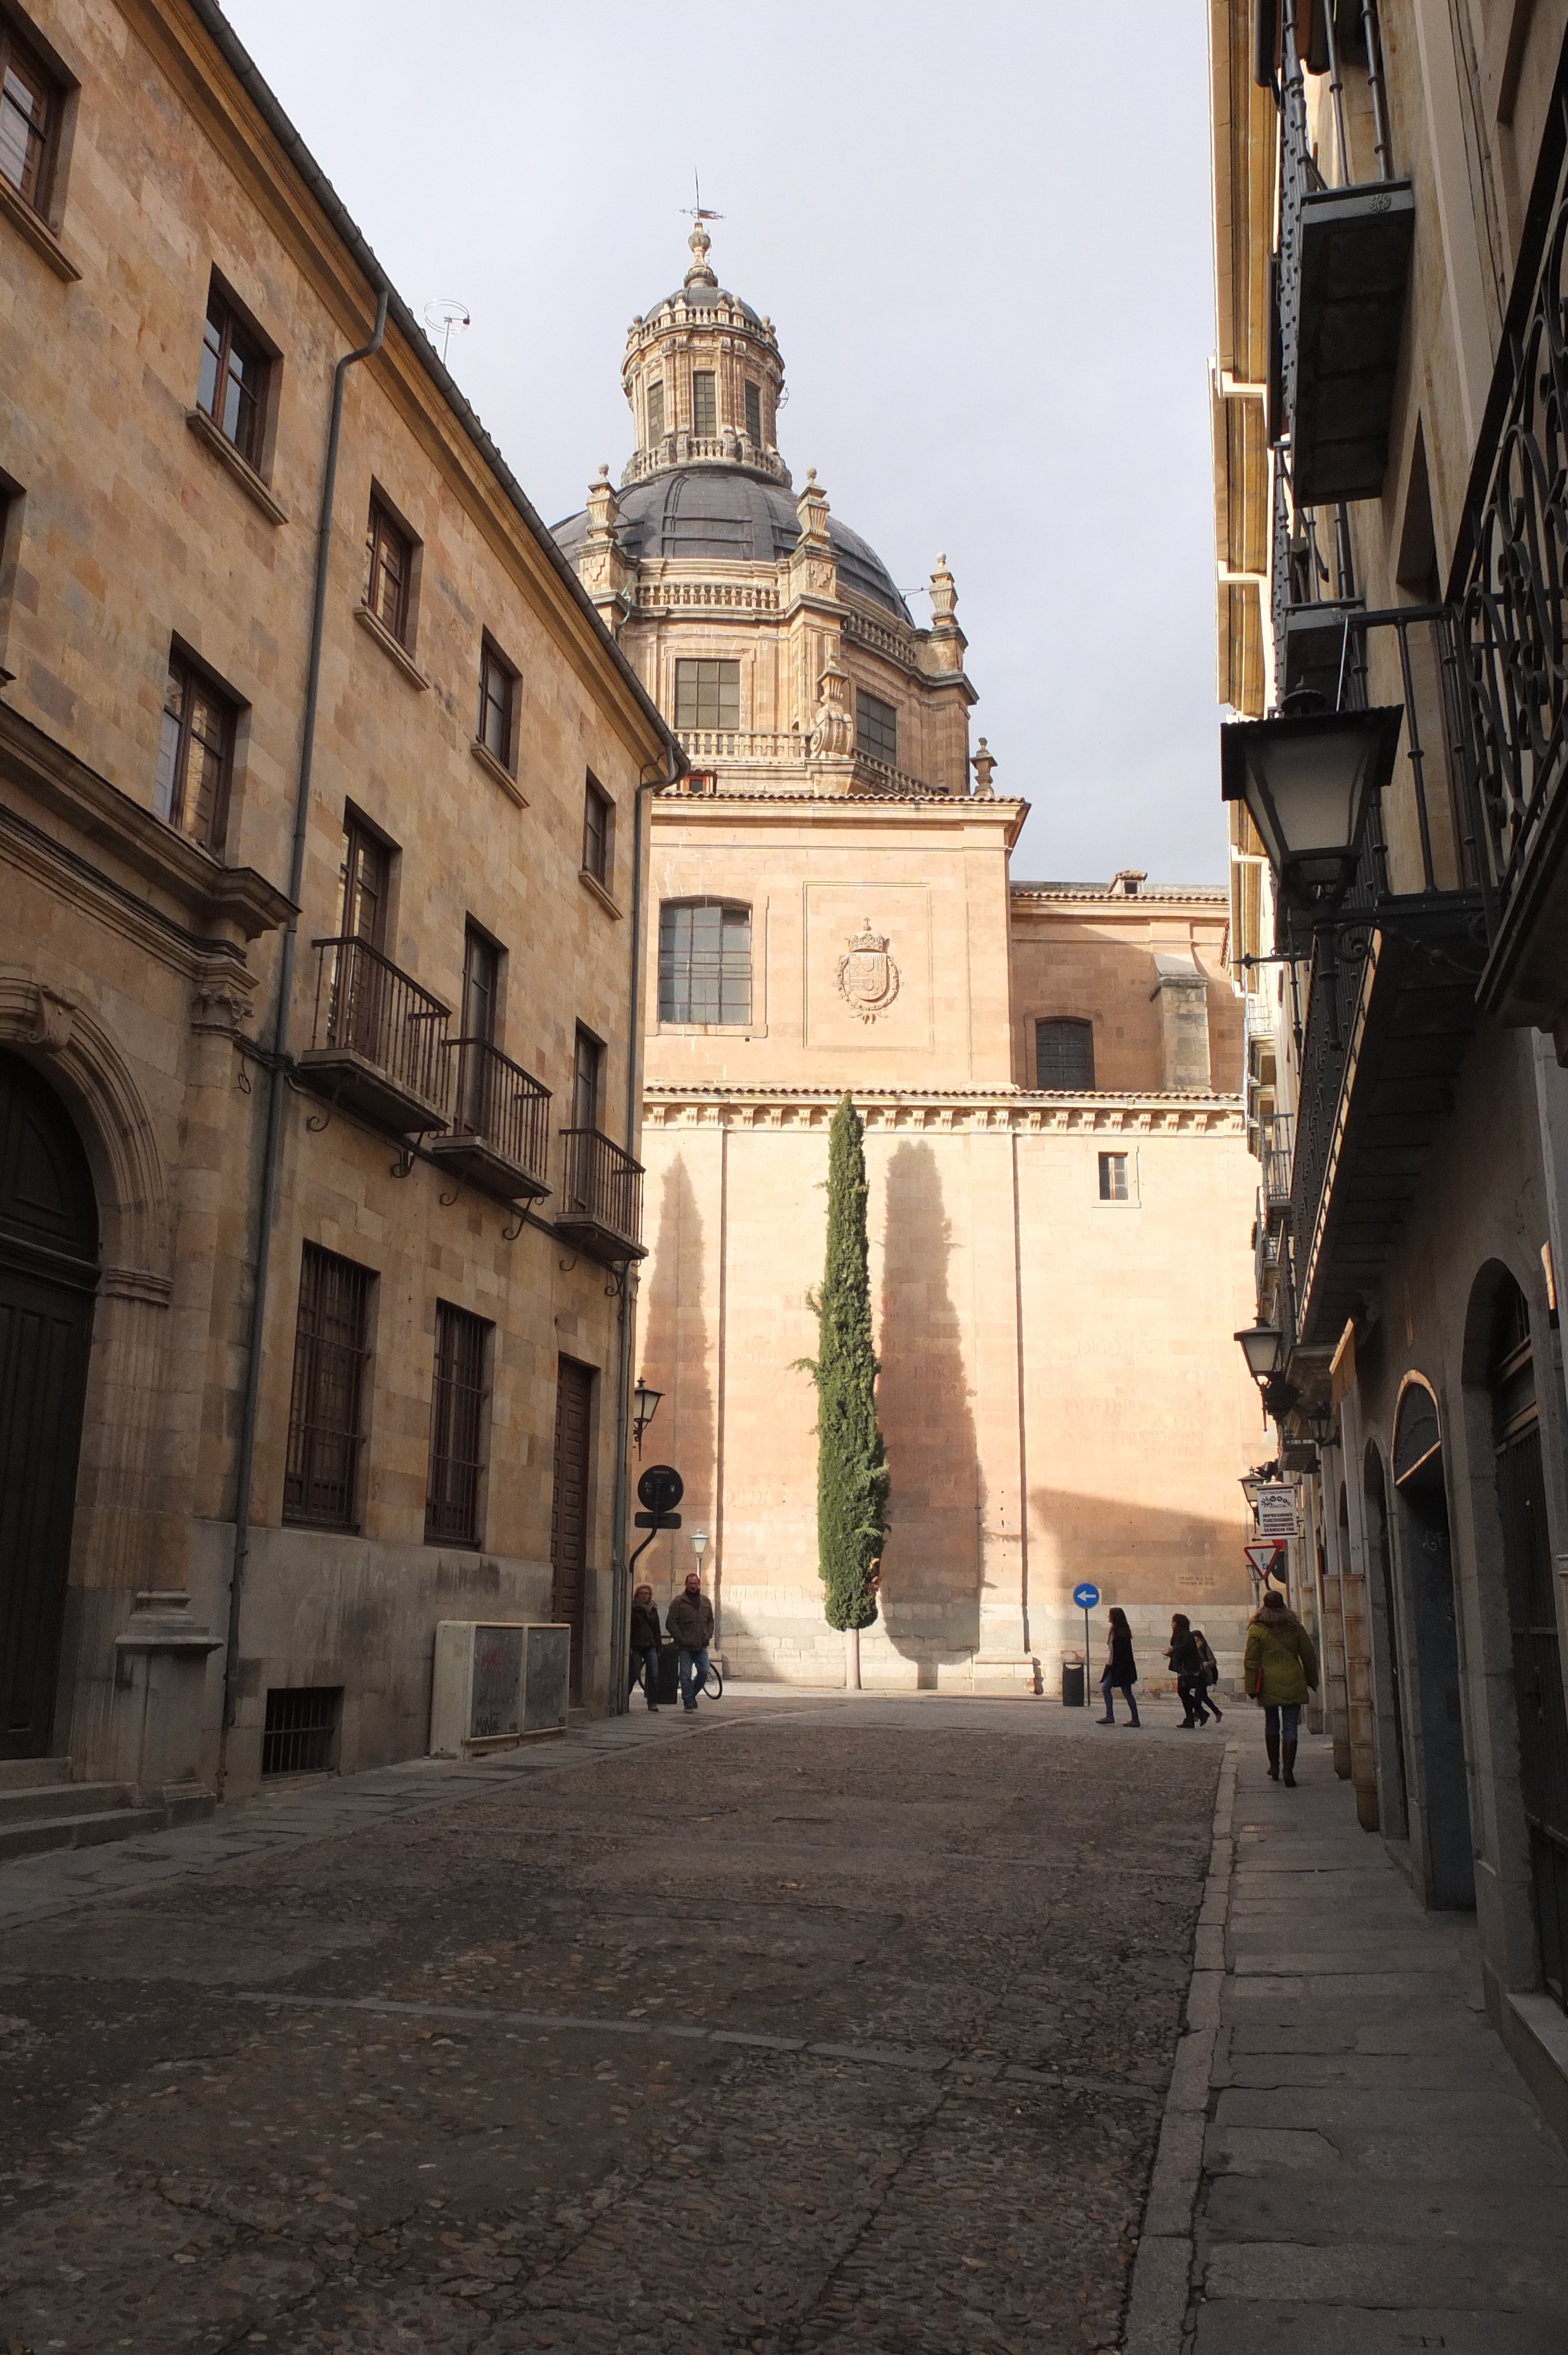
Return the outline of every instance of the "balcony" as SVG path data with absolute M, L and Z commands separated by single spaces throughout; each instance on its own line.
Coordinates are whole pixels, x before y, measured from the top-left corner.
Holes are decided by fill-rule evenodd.
M 1391 416 L 1414 228 L 1414 206 L 1409 180 L 1387 178 L 1361 185 L 1327 186 L 1310 151 L 1301 69 L 1287 24 L 1282 73 L 1278 322 L 1283 397 L 1297 501 L 1306 506 L 1380 496 L 1387 464 Z
M 429 1142 L 428 1149 L 440 1163 L 479 1190 L 509 1203 L 540 1199 L 550 1191 L 547 1178 L 549 1091 L 483 1038 L 466 1038 L 446 1042 L 451 1082 L 450 1128 Z
M 1552 1033 L 1560 1063 L 1568 1060 L 1568 663 L 1563 587 L 1568 575 L 1568 518 L 1562 490 L 1563 417 L 1568 411 L 1568 360 L 1562 336 L 1562 258 L 1568 233 L 1568 165 L 1564 134 L 1565 74 L 1560 73 L 1552 105 L 1455 561 L 1467 678 L 1478 751 L 1489 876 L 1499 901 L 1497 934 L 1479 990 L 1482 1005 L 1501 1023 Z
M 446 1127 L 447 1061 L 446 1028 L 450 1011 L 363 940 L 344 937 L 314 941 L 318 965 L 312 1045 L 298 1058 L 300 1082 L 396 1136 L 429 1133 Z
M 1270 1231 L 1277 1231 L 1287 1217 L 1290 1204 L 1295 1120 L 1292 1114 L 1277 1114 L 1267 1116 L 1260 1124 L 1260 1160 L 1263 1173 L 1262 1203 L 1266 1223 Z
M 647 1257 L 641 1241 L 643 1169 L 635 1160 L 596 1129 L 581 1127 L 562 1130 L 563 1179 L 561 1200 L 554 1220 L 557 1232 L 577 1249 L 608 1265 Z

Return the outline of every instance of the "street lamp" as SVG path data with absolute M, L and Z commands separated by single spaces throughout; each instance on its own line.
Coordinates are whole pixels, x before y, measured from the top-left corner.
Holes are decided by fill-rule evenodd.
M 634 1415 L 633 1434 L 639 1456 L 641 1457 L 643 1434 L 654 1416 L 662 1393 L 648 1385 L 644 1378 L 640 1378 L 634 1391 Z
M 1278 1370 L 1283 1348 L 1283 1331 L 1279 1327 L 1266 1325 L 1260 1320 L 1252 1327 L 1236 1332 L 1234 1337 L 1243 1350 L 1250 1375 L 1261 1387 L 1271 1380 Z
M 696 1529 L 692 1531 L 691 1542 L 697 1560 L 699 1576 L 702 1569 L 703 1558 L 708 1544 L 708 1534 L 705 1529 Z
M 1282 895 L 1304 909 L 1337 904 L 1352 879 L 1372 804 L 1392 777 L 1403 716 L 1401 707 L 1382 707 L 1364 711 L 1283 713 L 1263 720 L 1229 722 L 1221 730 L 1222 799 L 1244 802 L 1275 871 Z

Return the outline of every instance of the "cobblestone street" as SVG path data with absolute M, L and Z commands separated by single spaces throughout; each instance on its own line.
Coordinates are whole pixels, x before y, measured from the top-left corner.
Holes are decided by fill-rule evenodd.
M 1221 1751 L 1156 1730 L 1130 1743 L 1039 1704 L 734 1700 L 689 1724 L 667 1712 L 485 1766 L 386 1775 L 345 1826 L 351 1785 L 277 1799 L 69 1866 L 110 1877 L 71 1894 L 52 1858 L 0 1882 L 12 1926 L 0 1944 L 5 2150 L 0 2179 L 0 2347 L 43 2350 L 218 2349 L 384 2350 L 1088 2348 L 1116 2345 L 1191 1967 Z M 221 1842 L 260 1841 L 292 1811 L 287 1843 L 225 1858 Z M 138 1893 L 102 1895 L 139 1870 L 156 1877 Z M 313 1805 L 341 1811 L 311 1836 Z

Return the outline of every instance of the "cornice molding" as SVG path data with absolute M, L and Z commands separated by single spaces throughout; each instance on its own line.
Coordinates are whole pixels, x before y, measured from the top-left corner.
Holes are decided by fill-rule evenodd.
M 995 1089 L 909 1091 L 851 1090 L 868 1132 L 1004 1133 L 1027 1135 L 1086 1135 L 1141 1137 L 1245 1136 L 1245 1107 L 1241 1098 L 1202 1092 L 1155 1092 L 1079 1093 Z M 827 1130 L 843 1091 L 814 1088 L 682 1088 L 644 1082 L 644 1128 L 700 1127 Z

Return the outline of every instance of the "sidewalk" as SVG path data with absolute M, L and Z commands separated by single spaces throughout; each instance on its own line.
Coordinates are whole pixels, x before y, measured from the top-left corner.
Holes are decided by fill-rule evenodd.
M 1170 2092 L 1124 2344 L 1128 2355 L 1248 2355 L 1275 2345 L 1298 2355 L 1376 2355 L 1438 2348 L 1449 2355 L 1562 2355 L 1568 2343 L 1568 2157 L 1547 2128 L 1482 2009 L 1476 1935 L 1467 1918 L 1424 1913 L 1381 1840 L 1358 1828 L 1350 1786 L 1333 1778 L 1329 1742 L 1303 1738 L 1297 1790 L 1267 1781 L 1259 1726 L 1245 1713 L 1221 1785 L 1211 1875 L 1199 1930 L 1187 2021 Z

